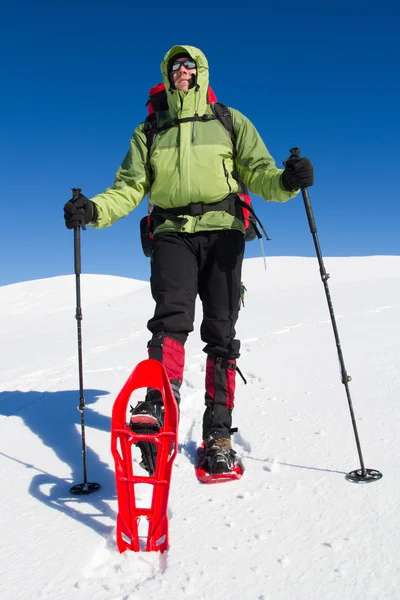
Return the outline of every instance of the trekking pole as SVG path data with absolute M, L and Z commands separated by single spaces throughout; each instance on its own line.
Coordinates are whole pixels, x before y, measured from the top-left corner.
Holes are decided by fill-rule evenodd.
M 301 190 L 310 229 L 312 234 L 317 256 L 319 264 L 321 277 L 324 287 L 332 324 L 341 371 L 341 379 L 345 388 L 355 437 L 361 468 L 348 473 L 346 477 L 349 481 L 363 483 L 378 480 L 383 476 L 382 473 L 374 469 L 366 469 L 364 464 L 358 432 L 349 388 L 349 383 L 352 379 L 347 373 L 345 365 L 335 317 L 329 287 L 327 281 L 330 277 L 325 268 L 319 243 L 317 234 L 317 230 L 310 199 L 307 188 L 302 188 Z M 291 157 L 300 157 L 300 147 L 290 148 Z
M 100 489 L 100 484 L 87 481 L 87 472 L 86 449 L 84 416 L 85 404 L 83 386 L 83 371 L 82 348 L 82 337 L 81 324 L 82 320 L 81 297 L 80 284 L 81 262 L 80 227 L 79 225 L 74 228 L 74 261 L 76 281 L 76 310 L 78 349 L 79 386 L 80 394 L 80 400 L 78 408 L 81 416 L 81 428 L 82 450 L 83 470 L 84 482 L 70 487 L 70 493 L 76 495 L 87 495 Z M 81 192 L 81 188 L 72 188 L 73 195 L 72 200 L 74 203 L 79 197 Z

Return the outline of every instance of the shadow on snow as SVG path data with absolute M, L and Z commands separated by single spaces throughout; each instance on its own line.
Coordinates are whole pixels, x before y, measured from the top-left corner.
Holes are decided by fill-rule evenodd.
M 2 455 L 36 472 L 29 486 L 29 491 L 32 496 L 55 510 L 62 512 L 81 523 L 91 528 L 103 537 L 108 536 L 113 529 L 117 513 L 110 508 L 110 501 L 116 500 L 115 481 L 114 471 L 90 448 L 90 428 L 110 433 L 111 429 L 111 418 L 97 413 L 92 407 L 100 396 L 109 395 L 106 390 L 87 389 L 84 393 L 86 407 L 84 414 L 85 420 L 87 475 L 89 482 L 94 481 L 100 483 L 101 487 L 99 491 L 86 496 L 72 496 L 69 490 L 71 486 L 83 482 L 81 422 L 80 412 L 77 408 L 79 401 L 79 390 L 69 390 L 54 392 L 22 391 L 8 391 L 0 392 L 0 416 L 18 416 L 31 431 L 40 438 L 44 445 L 52 449 L 58 458 L 71 468 L 71 480 L 68 481 L 43 470 L 29 461 L 29 448 L 25 446 L 27 463 L 1 452 Z M 110 445 L 110 435 L 106 443 Z M 114 524 L 108 524 L 111 518 Z

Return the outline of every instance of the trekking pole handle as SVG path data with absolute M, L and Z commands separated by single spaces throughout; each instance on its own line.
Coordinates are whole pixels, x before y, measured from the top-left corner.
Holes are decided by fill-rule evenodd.
M 308 192 L 308 188 L 301 188 L 302 195 L 306 210 L 308 220 L 311 232 L 311 233 L 315 234 L 317 233 L 317 229 L 311 203 Z M 300 158 L 300 147 L 294 147 L 289 150 L 290 154 L 290 158 Z
M 290 158 L 300 158 L 300 147 L 294 147 L 289 150 L 290 154 Z
M 72 196 L 72 201 L 75 202 L 79 197 L 81 193 L 82 189 L 80 188 L 75 187 L 71 189 L 73 197 Z
M 78 225 L 74 230 L 74 260 L 75 274 L 80 276 L 81 270 L 81 259 L 80 228 Z M 81 193 L 82 189 L 75 187 L 71 189 L 72 193 L 72 202 L 75 202 L 79 197 Z

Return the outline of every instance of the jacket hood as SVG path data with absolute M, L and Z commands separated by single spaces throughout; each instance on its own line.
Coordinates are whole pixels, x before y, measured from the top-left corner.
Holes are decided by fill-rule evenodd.
M 186 45 L 175 45 L 166 54 L 161 64 L 161 71 L 163 80 L 167 94 L 169 107 L 175 112 L 179 107 L 180 103 L 179 99 L 182 94 L 194 97 L 196 105 L 196 111 L 199 114 L 204 114 L 207 104 L 207 94 L 209 82 L 209 73 L 208 62 L 202 51 L 192 46 Z M 183 53 L 188 55 L 196 62 L 197 68 L 197 85 L 186 92 L 180 92 L 171 88 L 171 84 L 169 79 L 168 66 L 170 60 L 175 56 Z

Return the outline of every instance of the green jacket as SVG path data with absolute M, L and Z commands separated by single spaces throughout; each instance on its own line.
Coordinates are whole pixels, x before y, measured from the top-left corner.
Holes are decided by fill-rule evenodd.
M 183 123 L 159 133 L 154 140 L 149 157 L 144 130 L 144 121 L 136 128 L 131 139 L 130 148 L 116 175 L 114 185 L 92 199 L 97 208 L 98 218 L 92 227 L 101 228 L 109 226 L 135 209 L 148 193 L 151 204 L 164 208 L 185 206 L 193 202 L 213 203 L 222 200 L 228 195 L 239 191 L 239 185 L 232 175 L 234 171 L 233 150 L 229 134 L 218 120 Z M 159 125 L 166 120 L 213 113 L 211 106 L 206 102 L 209 80 L 207 59 L 201 51 L 191 46 L 174 46 L 165 56 L 160 66 L 167 93 L 169 111 L 159 115 Z M 243 182 L 251 192 L 269 201 L 284 202 L 297 195 L 298 191 L 288 192 L 282 188 L 280 181 L 283 169 L 276 169 L 274 161 L 252 123 L 240 112 L 230 108 L 236 138 L 236 168 Z M 201 216 L 193 217 L 186 215 L 187 223 L 166 220 L 155 232 L 174 231 L 192 233 L 211 230 L 230 229 L 244 230 L 241 220 L 224 211 L 211 211 Z M 185 93 L 170 88 L 167 69 L 169 59 L 178 53 L 186 52 L 197 62 L 197 85 Z

